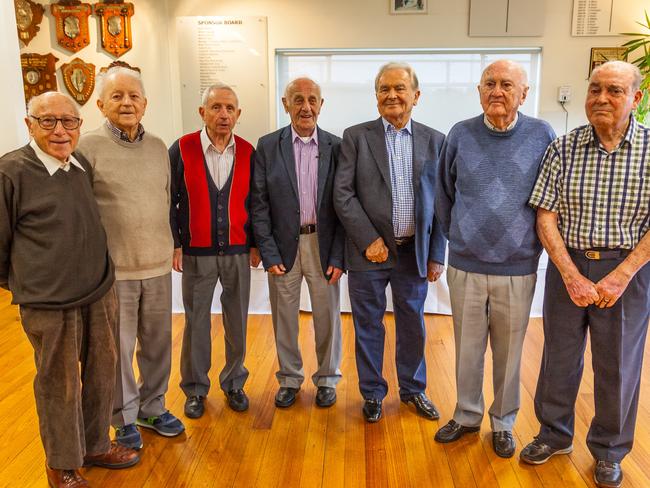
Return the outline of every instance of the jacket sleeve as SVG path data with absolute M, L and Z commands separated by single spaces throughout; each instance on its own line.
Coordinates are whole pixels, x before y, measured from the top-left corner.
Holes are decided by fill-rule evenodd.
M 254 239 L 261 256 L 264 268 L 267 269 L 275 265 L 283 264 L 279 249 L 272 233 L 272 220 L 266 174 L 267 157 L 266 156 L 263 143 L 260 141 L 255 152 L 254 161 L 251 196 L 251 210 Z
M 175 249 L 182 247 L 181 242 L 179 224 L 179 205 L 183 182 L 183 163 L 181 158 L 179 141 L 177 141 L 169 148 L 170 170 L 171 171 L 170 178 L 170 225 Z
M 451 217 L 451 213 L 455 198 L 455 183 L 456 179 L 455 152 L 456 152 L 451 140 L 448 136 L 442 146 L 439 162 L 435 187 L 435 201 L 434 205 L 435 211 L 435 217 L 439 231 L 448 239 L 449 233 Z M 434 240 L 432 235 L 432 241 Z
M 335 177 L 333 201 L 336 212 L 347 234 L 354 242 L 356 246 L 361 252 L 365 251 L 370 244 L 381 236 L 375 228 L 365 211 L 357 195 L 357 164 L 358 152 L 354 136 L 350 133 L 350 129 L 346 129 L 343 135 L 339 160 Z
M 337 216 L 336 221 L 336 228 L 329 255 L 329 261 L 328 265 L 336 267 L 340 269 L 344 269 L 344 256 L 345 236 L 345 232 L 342 224 Z M 340 156 L 340 141 L 337 137 L 338 142 L 333 149 L 332 154 L 332 159 L 336 173 Z
M 10 265 L 10 261 L 11 249 L 15 224 L 14 193 L 13 185 L 10 179 L 4 175 L 0 173 L 0 287 L 8 290 L 8 277 Z

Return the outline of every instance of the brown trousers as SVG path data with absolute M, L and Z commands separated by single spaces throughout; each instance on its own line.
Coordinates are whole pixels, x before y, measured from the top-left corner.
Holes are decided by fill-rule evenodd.
M 110 424 L 117 355 L 115 338 L 117 311 L 117 300 L 115 289 L 111 288 L 105 296 L 93 303 L 82 307 L 57 310 L 37 309 L 21 306 L 20 311 L 23 327 L 34 349 L 36 369 L 34 389 L 40 432 L 48 466 L 54 469 L 77 469 L 82 466 L 85 454 L 101 454 L 110 448 L 109 428 Z

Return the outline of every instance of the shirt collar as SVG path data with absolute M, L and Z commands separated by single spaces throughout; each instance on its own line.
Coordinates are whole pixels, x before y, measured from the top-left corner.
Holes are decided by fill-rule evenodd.
M 62 163 L 61 161 L 46 153 L 39 147 L 35 140 L 30 140 L 30 145 L 35 152 L 37 157 L 43 164 L 51 177 L 57 171 L 62 168 Z M 66 162 L 75 166 L 85 172 L 85 170 L 76 158 L 71 154 Z
M 633 114 L 631 114 L 629 123 L 624 136 L 617 148 L 620 148 L 624 141 L 631 145 L 634 143 L 638 130 L 638 124 Z M 591 144 L 597 147 L 600 145 L 596 135 L 595 128 L 590 123 L 587 127 L 591 130 L 585 130 L 578 142 L 578 144 L 583 145 Z
M 315 127 L 311 135 L 306 143 L 307 144 L 311 142 L 312 141 L 318 146 L 317 128 Z M 302 137 L 296 132 L 293 126 L 291 124 L 292 142 L 295 142 L 297 138 L 302 141 Z
M 207 153 L 207 152 L 211 146 L 217 153 L 221 154 L 225 153 L 229 148 L 233 148 L 234 152 L 235 141 L 234 136 L 234 131 L 231 135 L 230 139 L 223 152 L 220 152 L 212 143 L 207 133 L 207 129 L 205 125 L 201 131 L 200 136 L 203 154 Z
M 519 113 L 517 112 L 513 121 L 504 129 L 499 129 L 496 127 L 488 120 L 487 115 L 484 114 L 483 121 L 484 119 L 484 124 L 491 130 L 497 132 L 507 132 L 513 129 L 517 123 L 519 117 Z
M 135 137 L 133 141 L 130 140 L 128 134 L 114 125 L 106 118 L 106 123 L 111 132 L 122 141 L 130 143 L 133 143 L 141 141 L 144 135 L 144 129 L 143 125 L 139 123 L 137 132 Z
M 391 127 L 395 130 L 397 131 L 394 126 L 383 117 L 381 117 L 382 122 L 384 127 L 384 131 L 387 132 L 389 127 Z M 412 135 L 412 121 L 409 117 L 409 119 L 406 124 L 406 126 L 399 130 L 406 130 L 409 135 Z

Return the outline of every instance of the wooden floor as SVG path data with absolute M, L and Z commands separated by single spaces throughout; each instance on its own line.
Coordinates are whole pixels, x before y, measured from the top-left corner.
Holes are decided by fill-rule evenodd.
M 138 466 L 117 472 L 94 467 L 83 471 L 94 487 L 312 487 L 427 487 L 592 487 L 593 461 L 583 441 L 593 412 L 591 368 L 587 367 L 577 405 L 575 449 L 571 456 L 557 456 L 544 465 L 533 467 L 518 462 L 519 449 L 538 431 L 532 402 L 539 366 L 543 338 L 540 319 L 531 320 L 523 356 L 522 377 L 522 406 L 514 429 L 518 445 L 516 456 L 508 461 L 497 457 L 491 449 L 489 425 L 485 418 L 480 434 L 467 437 L 447 446 L 433 442 L 434 431 L 451 417 L 454 404 L 454 363 L 452 323 L 448 316 L 426 316 L 428 393 L 441 412 L 441 423 L 424 420 L 399 401 L 394 364 L 394 325 L 392 315 L 388 315 L 385 372 L 391 390 L 384 403 L 384 417 L 378 424 L 368 425 L 362 418 L 353 351 L 353 329 L 350 314 L 343 315 L 343 379 L 338 388 L 338 403 L 328 410 L 314 407 L 315 387 L 307 380 L 294 406 L 283 411 L 274 407 L 276 359 L 270 315 L 254 315 L 249 322 L 247 366 L 251 372 L 246 388 L 252 404 L 248 412 L 236 413 L 227 408 L 222 392 L 216 386 L 208 397 L 206 413 L 200 420 L 185 419 L 186 433 L 171 440 L 143 431 L 145 445 Z M 39 436 L 32 389 L 34 370 L 32 350 L 20 327 L 17 309 L 9 304 L 9 294 L 0 291 L 0 487 L 46 487 L 43 452 Z M 650 487 L 650 373 L 644 372 L 635 448 L 623 463 L 626 487 Z M 173 322 L 173 366 L 167 403 L 171 411 L 182 417 L 184 397 L 179 388 L 179 355 L 184 317 L 177 315 Z M 307 378 L 315 371 L 310 314 L 301 316 L 301 341 Z M 223 336 L 220 316 L 214 316 L 213 385 L 223 362 Z M 491 401 L 491 368 L 486 358 L 486 403 Z

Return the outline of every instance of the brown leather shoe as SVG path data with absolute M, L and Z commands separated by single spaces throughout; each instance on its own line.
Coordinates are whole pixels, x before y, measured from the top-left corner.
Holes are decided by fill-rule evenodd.
M 84 459 L 84 467 L 97 466 L 113 469 L 117 469 L 126 468 L 134 465 L 140 461 L 138 452 L 136 450 L 122 446 L 113 441 L 108 451 L 104 453 L 96 455 L 86 455 Z
M 49 486 L 53 488 L 81 488 L 89 486 L 87 480 L 82 477 L 77 470 L 62 470 L 49 468 L 46 464 L 46 472 Z

